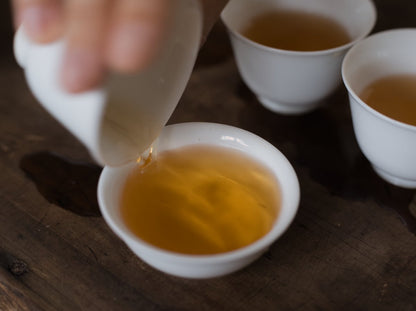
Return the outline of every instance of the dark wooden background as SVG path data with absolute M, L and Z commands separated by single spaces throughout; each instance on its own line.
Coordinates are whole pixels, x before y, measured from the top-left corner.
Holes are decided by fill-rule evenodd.
M 86 150 L 38 105 L 28 90 L 21 71 L 12 58 L 12 33 L 8 2 L 0 1 L 0 277 L 0 310 L 296 310 L 416 310 L 416 224 L 408 209 L 416 209 L 416 191 L 395 188 L 377 177 L 359 150 L 353 134 L 345 89 L 341 87 L 318 111 L 300 117 L 283 117 L 263 109 L 239 77 L 223 26 L 218 22 L 202 50 L 188 87 L 169 123 L 207 121 L 234 125 L 258 134 L 279 148 L 293 164 L 300 180 L 302 196 L 299 212 L 291 227 L 264 256 L 246 269 L 225 277 L 200 281 L 180 279 L 157 272 L 136 258 L 109 229 L 97 212 L 95 198 L 96 182 L 100 169 L 92 165 Z M 416 2 L 412 0 L 377 0 L 378 20 L 375 31 L 401 27 L 416 27 Z

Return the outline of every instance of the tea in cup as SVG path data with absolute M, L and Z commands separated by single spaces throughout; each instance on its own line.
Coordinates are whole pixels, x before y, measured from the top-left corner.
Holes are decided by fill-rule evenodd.
M 231 0 L 222 13 L 221 17 L 229 32 L 236 61 L 241 77 L 265 107 L 275 112 L 285 114 L 301 114 L 312 110 L 322 104 L 324 98 L 331 94 L 341 83 L 341 65 L 343 57 L 349 48 L 370 33 L 376 21 L 376 11 L 372 1 L 368 0 L 246 0 Z
M 416 29 L 396 29 L 378 33 L 370 36 L 356 45 L 347 53 L 342 66 L 342 74 L 344 83 L 348 91 L 354 131 L 360 148 L 373 167 L 377 174 L 387 181 L 395 185 L 406 188 L 416 188 Z
M 183 123 L 166 126 L 154 145 L 156 153 L 150 160 L 139 163 L 134 162 L 118 167 L 105 167 L 99 181 L 98 192 L 99 205 L 103 216 L 110 227 L 127 245 L 141 259 L 160 271 L 177 276 L 189 278 L 205 278 L 221 276 L 243 268 L 261 256 L 286 230 L 294 218 L 297 211 L 300 197 L 299 184 L 295 172 L 287 159 L 273 146 L 254 134 L 231 126 L 209 123 Z

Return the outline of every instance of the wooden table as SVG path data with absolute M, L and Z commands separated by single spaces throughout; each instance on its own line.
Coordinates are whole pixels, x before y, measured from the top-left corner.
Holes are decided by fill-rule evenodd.
M 96 182 L 100 169 L 90 164 L 91 160 L 85 149 L 38 105 L 28 90 L 21 71 L 14 62 L 11 51 L 11 31 L 7 1 L 1 1 L 0 98 L 0 310 L 296 310 L 416 310 L 416 223 L 409 211 L 410 206 L 416 210 L 416 191 L 395 188 L 377 177 L 359 150 L 353 133 L 346 92 L 343 86 L 327 100 L 324 107 L 308 115 L 295 117 L 280 116 L 263 109 L 239 77 L 222 24 L 217 24 L 203 49 L 188 86 L 170 122 L 205 121 L 234 125 L 262 136 L 282 151 L 294 166 L 300 180 L 302 197 L 298 214 L 290 229 L 257 261 L 246 269 L 225 277 L 199 281 L 175 278 L 156 271 L 139 260 L 111 231 L 97 212 L 95 198 Z M 416 27 L 416 2 L 412 0 L 377 0 L 379 14 L 375 31 L 391 28 Z

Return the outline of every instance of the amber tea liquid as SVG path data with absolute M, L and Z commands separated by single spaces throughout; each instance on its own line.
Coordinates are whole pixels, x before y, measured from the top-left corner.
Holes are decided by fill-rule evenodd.
M 186 254 L 214 254 L 234 250 L 245 246 L 257 240 L 269 232 L 279 212 L 281 200 L 278 182 L 269 170 L 256 161 L 239 152 L 226 148 L 207 146 L 191 146 L 159 153 L 156 159 L 143 168 L 139 166 L 131 173 L 126 182 L 121 200 L 121 209 L 122 217 L 128 228 L 136 235 L 147 242 L 163 249 Z
M 315 14 L 305 12 L 286 10 L 278 10 L 264 13 L 254 18 L 242 32 L 243 35 L 251 40 L 264 45 L 275 48 L 294 51 L 315 51 L 333 48 L 343 45 L 351 41 L 351 38 L 345 29 L 335 21 L 329 18 Z
M 364 89 L 359 96 L 365 103 L 382 114 L 401 122 L 416 126 L 416 75 L 409 75 L 395 75 L 384 77 L 373 82 Z

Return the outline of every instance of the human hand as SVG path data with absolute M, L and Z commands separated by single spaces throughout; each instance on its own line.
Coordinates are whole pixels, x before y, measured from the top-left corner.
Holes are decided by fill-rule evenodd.
M 29 38 L 38 43 L 48 43 L 62 37 L 66 37 L 67 45 L 61 71 L 61 81 L 64 88 L 68 91 L 73 93 L 85 91 L 99 85 L 106 76 L 107 71 L 113 71 L 121 73 L 137 72 L 146 67 L 156 55 L 165 34 L 170 7 L 177 0 L 11 0 L 13 5 L 14 17 L 16 27 L 22 24 Z M 200 0 L 204 16 L 203 38 L 205 38 L 228 0 Z
M 108 70 L 124 73 L 136 72 L 148 65 L 156 54 L 164 34 L 170 5 L 172 1 L 166 0 L 13 0 L 14 17 L 16 26 L 22 24 L 27 35 L 34 41 L 40 43 L 46 43 L 51 42 L 61 37 L 66 37 L 67 43 L 61 73 L 61 81 L 65 89 L 70 92 L 81 92 L 92 88 L 100 84 Z

